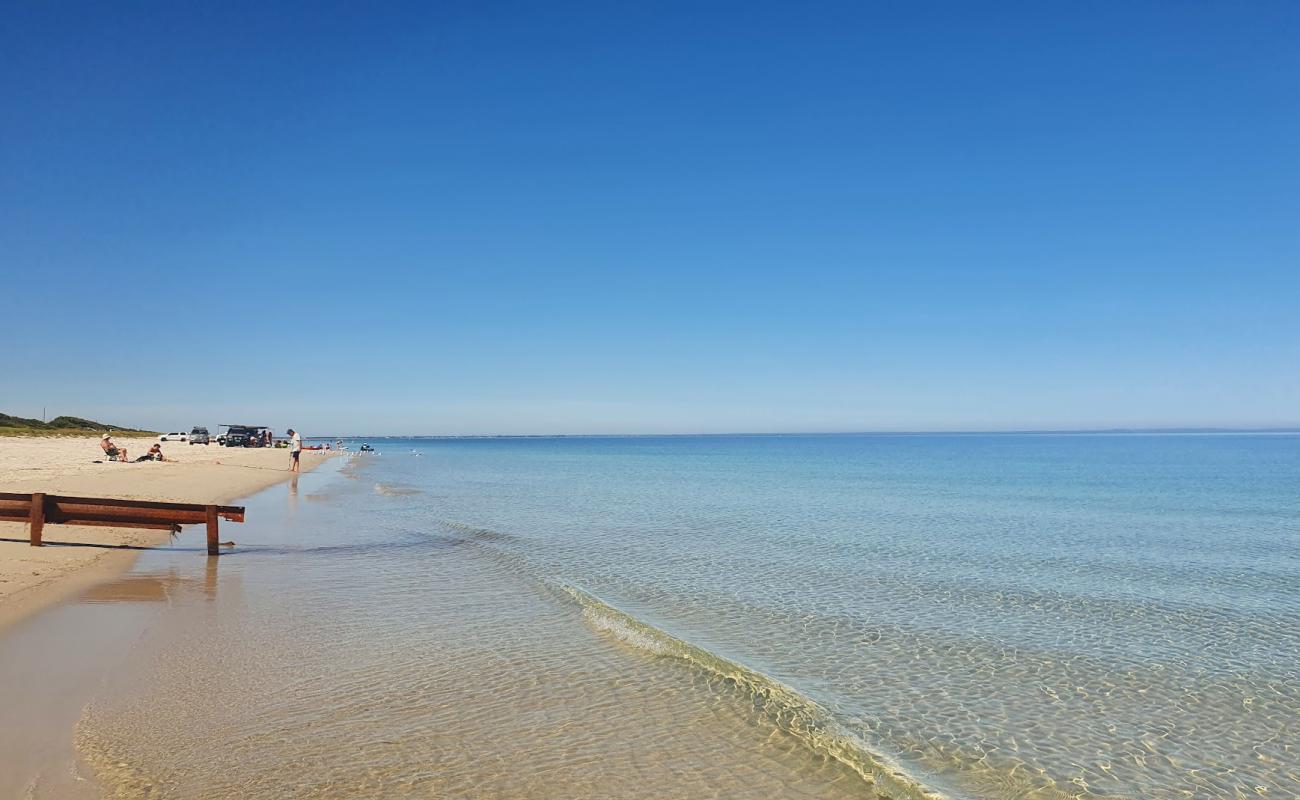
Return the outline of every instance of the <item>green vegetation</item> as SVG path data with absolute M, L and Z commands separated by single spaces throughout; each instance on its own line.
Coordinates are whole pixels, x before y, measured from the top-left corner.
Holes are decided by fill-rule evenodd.
M 157 436 L 156 432 L 116 426 L 82 418 L 66 416 L 60 416 L 46 422 L 37 419 L 17 417 L 0 413 L 0 435 L 47 436 L 74 436 L 99 435 L 108 431 L 116 436 L 131 437 Z

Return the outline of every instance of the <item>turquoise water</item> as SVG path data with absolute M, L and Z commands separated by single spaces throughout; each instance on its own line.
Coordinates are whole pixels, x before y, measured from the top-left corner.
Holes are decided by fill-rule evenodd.
M 176 607 L 143 638 L 136 657 L 150 669 L 106 690 L 82 722 L 82 750 L 120 797 L 163 785 L 161 796 L 355 796 L 381 784 L 394 796 L 523 797 L 852 797 L 878 792 L 891 797 L 1297 797 L 1300 785 L 1300 435 L 1243 435 L 838 436 L 378 440 L 378 454 L 353 457 L 340 472 L 304 475 L 302 491 L 280 487 L 254 498 L 234 551 L 205 565 L 191 552 L 148 553 L 134 578 L 164 583 Z M 188 762 L 173 744 L 196 720 L 230 758 L 217 765 L 203 752 Z M 194 681 L 232 687 L 240 703 L 196 699 Z
M 1141 797 L 1300 795 L 1300 438 L 1289 436 L 975 436 L 971 435 L 455 440 L 381 443 L 372 478 L 388 488 L 421 490 L 395 506 L 392 513 L 414 529 L 434 521 L 497 533 L 483 542 L 544 580 L 575 585 L 643 623 L 779 680 L 829 711 L 866 745 L 929 785 L 977 795 L 1029 793 Z

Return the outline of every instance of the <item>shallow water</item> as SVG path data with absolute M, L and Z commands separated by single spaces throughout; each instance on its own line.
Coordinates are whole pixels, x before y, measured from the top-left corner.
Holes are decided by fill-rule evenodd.
M 548 584 L 443 531 L 404 528 L 378 498 L 400 496 L 374 492 L 371 466 L 362 483 L 344 479 L 297 494 L 279 486 L 249 501 L 249 524 L 222 532 L 239 542 L 232 553 L 212 560 L 190 551 L 150 553 L 130 576 L 86 595 L 88 603 L 167 601 L 169 614 L 153 618 L 135 646 L 132 664 L 111 674 L 77 726 L 80 755 L 111 797 L 641 797 L 844 798 L 864 796 L 861 776 L 833 759 L 817 756 L 753 705 L 749 696 L 714 675 L 641 657 L 614 639 L 593 635 L 576 604 Z
M 233 553 L 211 562 L 192 552 L 149 553 L 129 579 L 96 598 L 171 604 L 87 710 L 78 729 L 78 747 L 116 796 L 868 797 L 868 782 L 892 797 L 1300 797 L 1300 436 L 839 436 L 384 441 L 337 475 L 306 475 L 301 493 L 280 486 L 252 500 Z

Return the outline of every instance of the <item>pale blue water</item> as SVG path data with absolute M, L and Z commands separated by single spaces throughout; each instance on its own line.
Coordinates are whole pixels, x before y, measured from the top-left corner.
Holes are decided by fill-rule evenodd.
M 974 794 L 1045 792 L 1146 797 L 1300 794 L 1300 437 L 1279 435 L 935 436 L 695 437 L 384 441 L 365 479 L 424 492 L 393 499 L 393 517 L 416 530 L 438 521 L 504 534 L 484 542 L 542 580 L 575 584 L 646 623 L 780 680 L 829 709 L 866 743 L 931 785 Z
M 359 796 L 382 784 L 391 796 L 510 797 L 866 797 L 865 775 L 890 797 L 1184 797 L 1300 797 L 1300 435 L 936 435 L 376 440 L 377 453 L 304 477 L 302 493 L 279 486 L 252 500 L 234 552 L 206 564 L 191 551 L 147 554 L 136 578 L 171 585 L 175 606 L 139 650 L 156 671 L 93 704 L 83 747 L 123 797 L 157 786 L 180 787 L 164 796 Z M 170 744 L 196 721 L 230 760 L 189 759 Z M 240 702 L 205 702 L 191 690 L 196 679 L 226 687 Z

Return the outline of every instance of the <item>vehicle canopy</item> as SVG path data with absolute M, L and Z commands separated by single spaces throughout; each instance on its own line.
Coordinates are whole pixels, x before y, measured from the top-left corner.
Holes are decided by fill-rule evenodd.
M 269 429 L 268 426 L 233 424 L 222 424 L 218 427 L 223 427 L 228 429 L 228 433 L 258 433 Z

